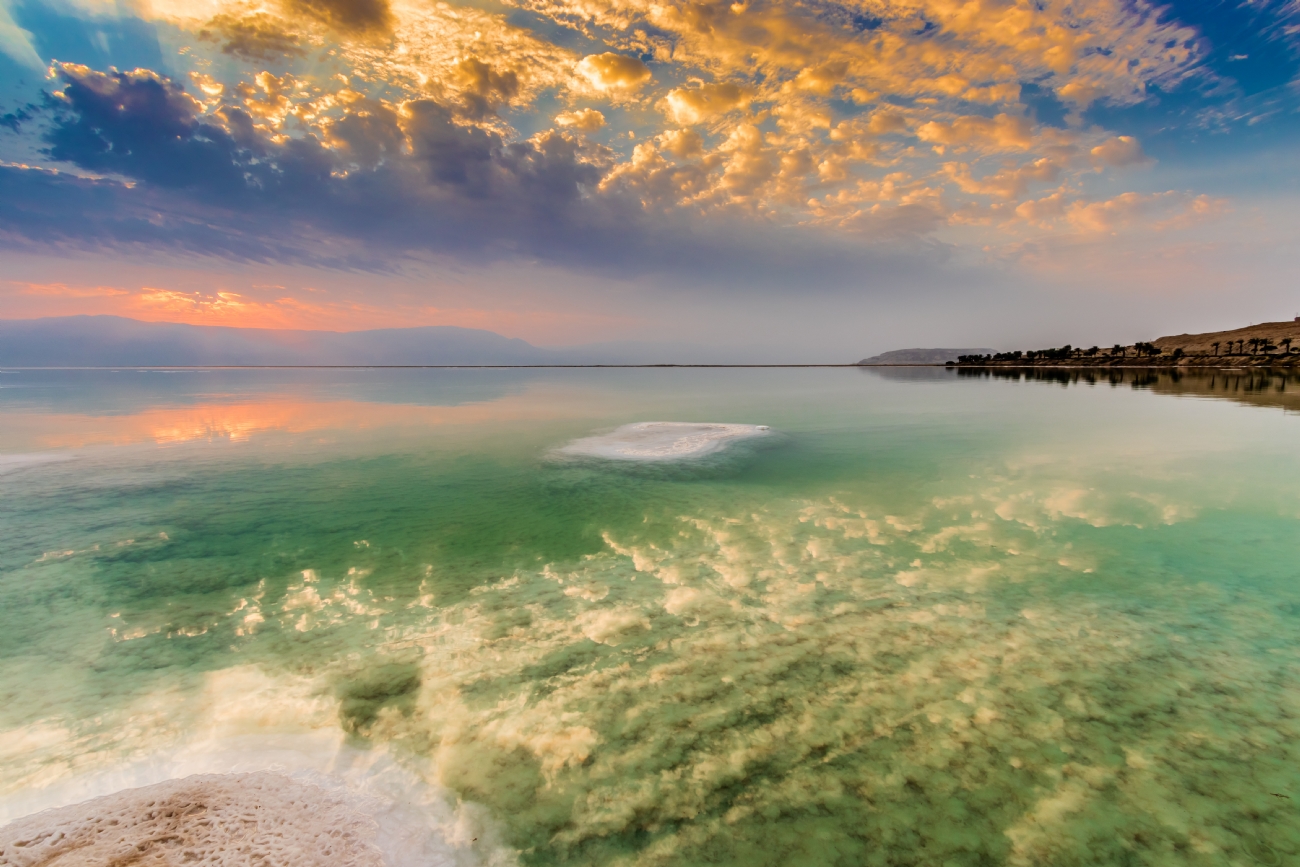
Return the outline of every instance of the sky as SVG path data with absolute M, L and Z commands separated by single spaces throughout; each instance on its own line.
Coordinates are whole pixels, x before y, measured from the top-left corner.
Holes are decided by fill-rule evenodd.
M 1300 5 L 1291 0 L 1182 0 L 1165 6 L 1130 0 L 468 0 L 0 0 L 0 319 L 103 312 L 149 320 L 260 327 L 344 330 L 415 325 L 482 327 L 545 346 L 631 341 L 708 345 L 747 360 L 838 361 L 909 346 L 1031 347 L 1135 340 L 1300 316 Z

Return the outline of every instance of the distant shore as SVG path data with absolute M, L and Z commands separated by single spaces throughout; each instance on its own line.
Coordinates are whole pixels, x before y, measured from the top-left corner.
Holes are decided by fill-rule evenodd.
M 1169 356 L 1156 357 L 1143 360 L 1105 357 L 1098 359 L 1090 358 L 1014 360 L 1000 359 L 982 361 L 972 360 L 949 362 L 941 366 L 964 368 L 980 367 L 1025 368 L 1102 369 L 1153 369 L 1244 370 L 1289 369 L 1300 367 L 1300 353 L 1293 353 L 1289 356 L 1238 357 L 1232 356 L 1183 356 L 1176 358 Z
M 1255 369 L 1290 368 L 1300 366 L 1300 317 L 1293 321 L 1269 322 L 1227 331 L 1169 336 L 1130 345 L 1117 344 L 1107 348 L 1096 346 L 1085 348 L 1068 345 L 1049 349 L 962 355 L 947 361 L 947 366 L 972 367 L 1147 368 Z

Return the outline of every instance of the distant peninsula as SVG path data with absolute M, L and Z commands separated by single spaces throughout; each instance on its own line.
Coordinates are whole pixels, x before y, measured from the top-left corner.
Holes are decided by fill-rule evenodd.
M 987 348 L 912 348 L 886 352 L 861 360 L 856 364 L 866 366 L 917 365 L 941 365 L 962 356 L 993 354 L 995 350 Z
M 1259 368 L 1300 366 L 1300 316 L 1291 321 L 1267 322 L 1227 331 L 1173 335 L 1127 345 L 1076 347 L 1071 345 L 1035 350 L 997 351 L 989 349 L 958 350 L 930 349 L 907 349 L 884 353 L 861 361 L 860 365 L 941 365 L 963 367 L 1172 367 Z

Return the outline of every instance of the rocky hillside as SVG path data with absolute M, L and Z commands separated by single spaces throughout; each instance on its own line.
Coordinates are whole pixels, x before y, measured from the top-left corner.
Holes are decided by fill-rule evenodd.
M 1263 323 L 1229 331 L 1194 334 L 1183 334 L 1163 337 L 1151 342 L 1165 352 L 1171 354 L 1181 347 L 1185 355 L 1222 355 L 1228 352 L 1231 343 L 1231 352 L 1237 355 L 1258 355 L 1258 344 L 1252 353 L 1252 340 L 1266 340 L 1275 346 L 1274 353 L 1279 352 L 1288 338 L 1295 342 L 1290 347 L 1294 352 L 1300 352 L 1300 318 L 1292 321 Z

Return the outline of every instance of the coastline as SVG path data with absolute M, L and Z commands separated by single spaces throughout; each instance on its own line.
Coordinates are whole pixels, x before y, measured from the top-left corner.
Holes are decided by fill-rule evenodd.
M 849 365 L 864 368 L 911 368 L 918 367 L 964 369 L 976 370 L 989 368 L 1010 369 L 1044 369 L 1057 368 L 1075 370 L 1085 369 L 1100 370 L 1141 370 L 1145 369 L 1210 371 L 1217 370 L 1261 370 L 1278 369 L 1288 372 L 1300 367 L 1300 354 L 1295 354 L 1293 360 L 1279 364 L 1277 358 L 1271 362 L 1226 364 L 1227 358 L 1203 361 L 1197 358 L 1159 359 L 1136 363 L 1131 358 L 1127 364 L 1123 359 L 1116 359 L 1115 364 L 1090 359 L 1034 361 L 1024 360 L 1005 360 L 982 362 L 924 363 Z
M 1048 368 L 1105 370 L 1120 369 L 1202 370 L 1275 370 L 1289 371 L 1300 367 L 1300 354 L 1293 354 L 1291 359 L 1272 357 L 1211 357 L 1187 356 L 1162 358 L 1158 357 L 1135 363 L 1137 360 L 1120 358 L 1110 361 L 1087 358 L 1071 359 L 1028 360 L 1024 359 L 954 362 L 939 366 L 966 369 L 1000 368 L 1005 369 Z

